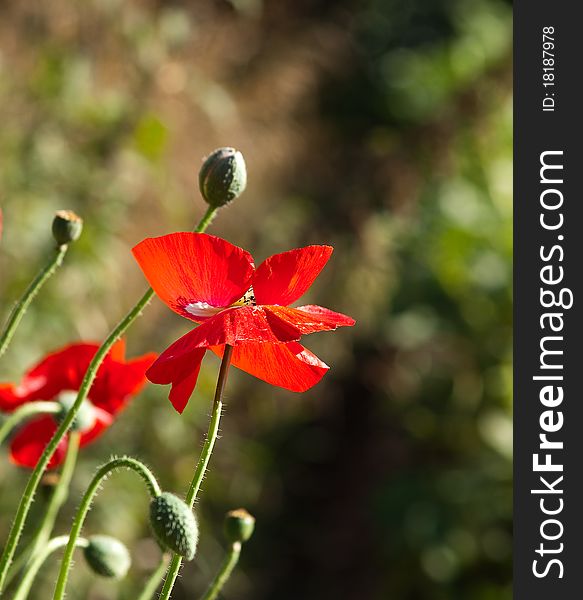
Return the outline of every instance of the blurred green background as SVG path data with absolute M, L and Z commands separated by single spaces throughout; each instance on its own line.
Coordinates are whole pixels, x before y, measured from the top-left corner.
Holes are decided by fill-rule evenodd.
M 257 530 L 223 596 L 228 599 L 502 600 L 511 598 L 511 5 L 501 0 L 282 0 L 20 2 L 9 0 L 0 4 L 0 195 L 5 231 L 0 247 L 0 296 L 3 316 L 49 252 L 51 219 L 55 209 L 72 208 L 86 219 L 82 239 L 71 249 L 64 267 L 34 303 L 0 366 L 0 381 L 14 381 L 47 351 L 78 339 L 101 340 L 141 294 L 146 285 L 128 250 L 142 238 L 191 228 L 205 209 L 196 187 L 201 157 L 222 144 L 238 147 L 246 157 L 250 179 L 246 194 L 218 216 L 210 231 L 250 250 L 258 262 L 270 254 L 310 243 L 332 244 L 336 254 L 305 299 L 355 316 L 356 328 L 307 337 L 306 345 L 333 367 L 320 385 L 301 395 L 276 389 L 234 369 L 230 376 L 222 432 L 197 510 L 202 524 L 198 558 L 186 566 L 173 598 L 197 598 L 223 558 L 222 514 L 241 505 L 257 516 Z M 171 409 L 165 387 L 149 386 L 99 442 L 83 451 L 69 505 L 56 531 L 66 532 L 73 509 L 98 464 L 114 452 L 141 456 L 157 473 L 164 489 L 185 492 L 206 426 L 219 361 L 209 355 L 193 398 L 182 417 Z M 114 533 L 131 547 L 135 563 L 128 578 L 117 585 L 92 578 L 81 559 L 75 564 L 69 599 L 131 600 L 160 556 L 148 533 L 147 501 L 138 478 L 122 472 L 107 482 L 87 522 L 86 533 Z M 129 355 L 161 350 L 190 327 L 156 299 L 128 334 Z M 10 466 L 5 451 L 0 458 L 0 539 L 4 539 L 27 473 Z M 55 560 L 41 574 L 33 598 L 46 600 L 55 577 Z M 33 510 L 41 512 L 45 489 Z

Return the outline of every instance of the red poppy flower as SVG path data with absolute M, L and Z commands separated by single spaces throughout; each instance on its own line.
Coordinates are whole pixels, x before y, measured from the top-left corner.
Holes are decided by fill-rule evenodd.
M 172 384 L 170 399 L 178 413 L 183 411 L 195 386 L 203 356 L 208 348 L 221 357 L 226 345 L 234 346 L 231 364 L 269 383 L 293 391 L 300 392 L 309 389 L 321 379 L 329 367 L 297 342 L 302 335 L 355 324 L 353 319 L 322 307 L 310 305 L 294 308 L 288 307 L 307 291 L 329 259 L 333 249 L 328 246 L 309 246 L 270 256 L 256 270 L 250 253 L 215 236 L 192 233 L 177 233 L 155 238 L 145 239 L 133 249 L 133 254 L 157 294 L 174 312 L 200 324 L 165 350 L 145 374 L 152 383 Z
M 0 411 L 11 412 L 23 404 L 38 400 L 70 402 L 74 401 L 86 371 L 100 345 L 91 343 L 77 343 L 65 347 L 49 355 L 27 372 L 19 385 L 0 384 Z M 82 431 L 80 443 L 83 447 L 100 435 L 113 421 L 115 416 L 145 384 L 145 371 L 155 360 L 156 354 L 148 354 L 125 362 L 125 342 L 121 339 L 112 348 L 106 357 L 89 392 L 86 407 L 91 418 L 86 429 Z M 58 423 L 53 416 L 46 415 L 32 419 L 19 430 L 11 441 L 11 460 L 18 465 L 33 468 L 36 464 L 49 440 L 57 429 Z M 50 461 L 48 468 L 53 468 L 59 465 L 65 457 L 68 441 L 65 435 Z

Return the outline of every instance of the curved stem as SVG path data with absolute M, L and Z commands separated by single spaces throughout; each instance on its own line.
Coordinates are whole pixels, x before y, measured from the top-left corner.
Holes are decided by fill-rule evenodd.
M 39 529 L 36 534 L 32 545 L 32 549 L 29 560 L 33 560 L 49 539 L 55 524 L 60 509 L 67 499 L 69 492 L 69 487 L 75 467 L 80 443 L 81 432 L 75 431 L 69 435 L 66 457 L 61 471 L 59 480 L 53 492 Z
M 151 471 L 141 461 L 128 457 L 113 458 L 98 470 L 89 485 L 83 497 L 75 516 L 69 536 L 69 540 L 64 554 L 53 598 L 55 600 L 61 600 L 64 596 L 70 566 L 75 546 L 87 514 L 90 509 L 92 501 L 103 481 L 113 471 L 120 468 L 127 468 L 136 472 L 144 481 L 151 497 L 158 497 L 161 493 L 160 487 Z
M 60 412 L 62 408 L 60 404 L 56 402 L 40 401 L 26 403 L 22 405 L 13 412 L 9 414 L 0 427 L 0 443 L 1 445 L 14 428 L 26 419 L 32 416 L 40 414 L 56 414 Z
M 34 495 L 50 459 L 61 440 L 70 428 L 82 403 L 86 399 L 101 364 L 114 344 L 140 315 L 155 293 L 149 287 L 144 295 L 119 323 L 109 335 L 93 358 L 86 372 L 78 392 L 76 400 L 43 452 L 29 479 L 23 494 L 0 560 L 0 594 L 5 584 L 6 577 L 32 503 Z M 208 209 L 195 231 L 202 232 L 210 223 L 217 209 Z
M 241 551 L 241 542 L 234 542 L 231 546 L 225 559 L 218 573 L 201 600 L 215 600 L 228 580 L 239 559 Z
M 169 561 L 169 555 L 164 554 L 157 568 L 150 576 L 145 586 L 138 599 L 139 600 L 151 600 L 163 580 Z
M 62 245 L 56 248 L 48 263 L 44 266 L 29 285 L 11 313 L 2 333 L 0 336 L 0 357 L 4 354 L 10 343 L 16 329 L 29 305 L 45 283 L 62 263 L 65 254 L 69 245 Z
M 218 435 L 220 419 L 222 410 L 222 398 L 226 383 L 233 350 L 232 346 L 226 345 L 223 356 L 218 377 L 211 417 L 206 439 L 192 480 L 185 501 L 192 508 L 199 491 Z M 182 562 L 182 557 L 174 553 L 165 581 L 164 586 L 159 596 L 159 600 L 167 600 L 169 599 Z
M 26 600 L 36 576 L 39 570 L 50 555 L 57 550 L 67 545 L 70 536 L 64 535 L 52 539 L 46 544 L 44 548 L 35 558 L 27 569 L 21 582 L 14 595 L 13 600 Z M 85 538 L 79 538 L 76 543 L 76 547 L 85 547 L 89 544 Z
M 69 429 L 82 403 L 86 398 L 99 368 L 105 357 L 113 345 L 121 336 L 139 315 L 154 294 L 150 288 L 135 306 L 117 326 L 98 350 L 91 362 L 86 372 L 74 404 L 45 448 L 30 477 L 22 497 L 0 561 L 0 593 L 2 590 L 8 569 L 10 565 L 36 490 L 50 459 L 61 440 Z

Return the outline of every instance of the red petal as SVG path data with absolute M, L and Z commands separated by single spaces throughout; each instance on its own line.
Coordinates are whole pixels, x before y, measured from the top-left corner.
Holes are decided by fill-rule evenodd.
M 21 428 L 13 438 L 10 445 L 11 455 L 11 459 L 15 464 L 26 467 L 34 468 L 48 443 L 57 429 L 57 425 L 53 418 L 49 416 L 44 416 L 30 421 Z M 63 462 L 65 456 L 68 443 L 66 435 L 59 444 L 48 465 L 48 469 L 54 468 Z
M 10 384 L 0 384 L 0 411 L 5 412 L 11 412 L 17 408 L 22 404 L 26 402 L 26 399 L 16 394 L 14 385 Z
M 195 318 L 184 309 L 190 303 L 205 303 L 213 307 L 225 307 L 240 299 L 250 287 L 254 268 L 252 256 L 242 249 L 214 236 L 192 233 L 175 233 L 166 236 L 146 239 L 133 248 L 132 252 L 155 292 L 169 307 L 180 315 L 195 321 L 204 319 Z
M 38 400 L 51 400 L 59 393 L 64 390 L 77 390 L 80 385 L 91 360 L 97 351 L 99 345 L 88 343 L 79 343 L 67 346 L 47 356 L 24 376 L 21 384 L 12 388 L 13 400 L 17 399 L 19 404 L 26 402 Z M 6 394 L 3 394 L 6 401 Z
M 295 341 L 287 344 L 247 344 L 235 347 L 233 351 L 232 360 L 233 365 L 271 384 L 296 392 L 304 392 L 319 382 L 329 367 L 308 350 Z M 210 349 L 222 358 L 224 347 L 214 347 Z
M 85 446 L 94 441 L 98 437 L 113 423 L 114 419 L 112 415 L 106 411 L 95 406 L 95 423 L 91 429 L 82 433 L 80 443 L 81 447 Z
M 202 357 L 195 367 L 194 364 L 190 373 L 180 381 L 173 384 L 169 396 L 170 402 L 178 413 L 182 414 L 194 390 L 200 371 L 202 361 Z M 202 352 L 202 356 L 204 356 L 204 352 Z
M 57 424 L 51 416 L 44 416 L 33 420 L 24 425 L 13 438 L 10 446 L 11 452 L 11 460 L 18 465 L 31 468 L 35 467 L 46 446 L 57 429 Z M 81 435 L 80 446 L 85 446 L 92 442 L 108 428 L 113 421 L 113 417 L 103 409 L 95 408 L 95 422 L 92 428 Z M 64 436 L 48 464 L 48 469 L 52 469 L 58 466 L 64 461 L 68 445 L 68 436 Z
M 156 354 L 150 353 L 126 362 L 119 362 L 112 360 L 105 361 L 100 368 L 97 376 L 92 386 L 88 396 L 94 405 L 103 409 L 111 414 L 115 414 L 125 406 L 130 397 L 138 393 L 146 382 L 146 371 L 152 364 L 156 358 Z
M 271 343 L 295 341 L 301 337 L 301 331 L 287 320 L 283 320 L 276 315 L 267 311 L 261 306 L 244 306 L 246 307 L 228 309 L 207 320 L 190 333 L 189 341 L 190 347 L 207 347 L 227 344 L 234 346 L 251 342 L 266 342 Z
M 272 256 L 266 259 L 257 269 L 253 279 L 253 288 L 257 304 L 274 304 L 286 306 L 294 302 L 305 293 L 317 277 L 331 256 L 333 248 L 329 246 L 309 246 L 302 248 L 296 249 Z
M 19 385 L 0 385 L 0 410 L 11 411 L 26 402 L 41 400 L 53 400 L 64 390 L 76 391 L 80 386 L 88 367 L 98 348 L 98 344 L 81 343 L 68 346 L 49 355 L 27 373 Z M 97 405 L 113 414 L 123 406 L 129 396 L 138 392 L 145 382 L 145 370 L 155 360 L 156 354 L 148 354 L 127 362 L 123 361 L 125 343 L 121 340 L 113 346 L 99 370 L 95 381 L 89 393 L 89 398 Z
M 111 348 L 108 354 L 108 357 L 118 362 L 124 362 L 125 358 L 126 345 L 125 338 L 121 338 L 116 342 L 114 344 Z
M 345 326 L 354 326 L 355 320 L 348 316 L 317 305 L 304 305 L 296 308 L 297 310 L 308 313 L 318 319 L 333 324 L 338 327 Z
M 172 384 L 169 398 L 177 412 L 182 413 L 190 398 L 195 387 L 201 365 L 206 349 L 193 347 L 189 341 L 189 337 L 195 332 L 191 332 L 182 337 L 165 350 L 146 372 L 147 377 L 151 382 L 159 384 Z
M 318 311 L 314 310 L 305 311 L 307 310 L 278 306 L 264 306 L 265 312 L 271 313 L 283 321 L 296 328 L 303 335 L 321 331 L 335 330 L 339 326 L 349 326 L 354 324 L 354 320 L 346 316 L 321 307 L 308 306 L 309 309 L 319 309 Z

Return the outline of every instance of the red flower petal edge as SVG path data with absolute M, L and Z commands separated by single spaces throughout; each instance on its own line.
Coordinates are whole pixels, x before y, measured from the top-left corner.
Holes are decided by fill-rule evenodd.
M 304 392 L 317 384 L 330 368 L 316 356 L 297 342 L 293 342 L 286 344 L 247 344 L 235 347 L 232 356 L 232 365 L 268 383 L 295 392 Z M 221 358 L 224 352 L 224 347 L 212 347 L 211 350 Z
M 327 246 L 309 246 L 274 255 L 266 259 L 257 269 L 253 278 L 253 287 L 255 294 L 255 298 L 258 304 L 275 304 L 286 306 L 296 301 L 308 290 L 330 258 L 334 248 Z

